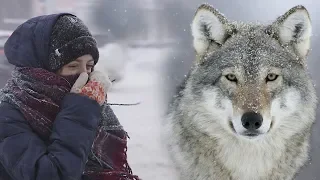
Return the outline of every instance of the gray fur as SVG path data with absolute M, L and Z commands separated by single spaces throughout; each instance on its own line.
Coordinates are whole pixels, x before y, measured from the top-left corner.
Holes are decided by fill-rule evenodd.
M 310 130 L 314 122 L 317 98 L 313 84 L 306 70 L 306 60 L 309 49 L 309 16 L 307 10 L 302 6 L 296 6 L 280 17 L 272 25 L 254 24 L 246 24 L 239 22 L 229 22 L 221 13 L 205 3 L 198 8 L 192 25 L 193 31 L 199 31 L 193 33 L 197 55 L 195 63 L 182 85 L 178 88 L 177 95 L 172 99 L 165 128 L 165 134 L 169 152 L 183 180 L 275 180 L 291 180 L 305 163 L 308 157 Z M 232 131 L 236 114 L 240 114 L 250 110 L 263 114 L 265 120 L 270 115 L 270 120 L 262 123 L 269 123 L 261 138 L 251 139 L 244 137 L 236 130 Z M 225 79 L 225 72 L 231 70 L 237 77 L 237 84 L 232 83 Z M 273 82 L 266 82 L 266 75 L 274 72 L 280 76 Z M 291 15 L 296 15 L 298 19 L 297 24 L 285 23 Z M 212 25 L 207 12 L 211 12 L 219 21 L 212 19 Z M 202 15 L 207 17 L 197 17 L 198 13 L 204 10 L 207 14 Z M 216 31 L 209 28 L 222 27 L 225 29 Z M 283 33 L 290 29 L 289 35 Z M 218 34 L 222 32 L 226 34 Z

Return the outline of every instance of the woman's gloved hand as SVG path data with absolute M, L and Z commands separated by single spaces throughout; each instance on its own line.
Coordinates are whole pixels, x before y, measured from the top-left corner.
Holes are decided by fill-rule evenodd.
M 71 90 L 72 93 L 78 93 L 87 96 L 92 99 L 96 101 L 101 105 L 106 101 L 108 91 L 112 85 L 112 84 L 108 77 L 106 76 L 102 73 L 98 71 L 94 71 L 88 75 L 87 73 L 81 73 L 79 77 L 73 86 Z

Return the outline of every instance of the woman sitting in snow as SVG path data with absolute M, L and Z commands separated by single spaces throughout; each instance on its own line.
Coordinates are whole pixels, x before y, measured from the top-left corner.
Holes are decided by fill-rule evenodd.
M 32 18 L 18 27 L 5 44 L 5 53 L 9 62 L 15 66 L 12 77 L 0 93 L 0 180 L 84 180 L 131 180 L 139 178 L 133 175 L 127 161 L 126 153 L 127 145 L 127 135 L 111 109 L 106 103 L 106 93 L 111 84 L 108 78 L 93 69 L 99 58 L 99 54 L 96 43 L 88 29 L 81 20 L 72 14 L 60 13 Z

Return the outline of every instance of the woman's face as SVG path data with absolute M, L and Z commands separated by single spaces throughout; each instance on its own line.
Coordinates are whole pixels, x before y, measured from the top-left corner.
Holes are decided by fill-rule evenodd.
M 73 75 L 80 74 L 84 72 L 91 73 L 93 69 L 94 65 L 94 61 L 92 56 L 88 54 L 80 57 L 73 61 L 65 65 L 60 69 L 58 70 L 57 74 L 61 75 L 62 76 L 68 76 Z

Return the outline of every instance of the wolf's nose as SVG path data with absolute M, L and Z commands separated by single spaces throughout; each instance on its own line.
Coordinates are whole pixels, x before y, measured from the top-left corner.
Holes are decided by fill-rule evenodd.
M 263 120 L 263 116 L 262 118 L 261 114 L 253 112 L 247 112 L 242 115 L 241 120 L 243 127 L 250 131 L 250 130 L 253 131 L 251 130 L 256 130 L 261 127 Z

